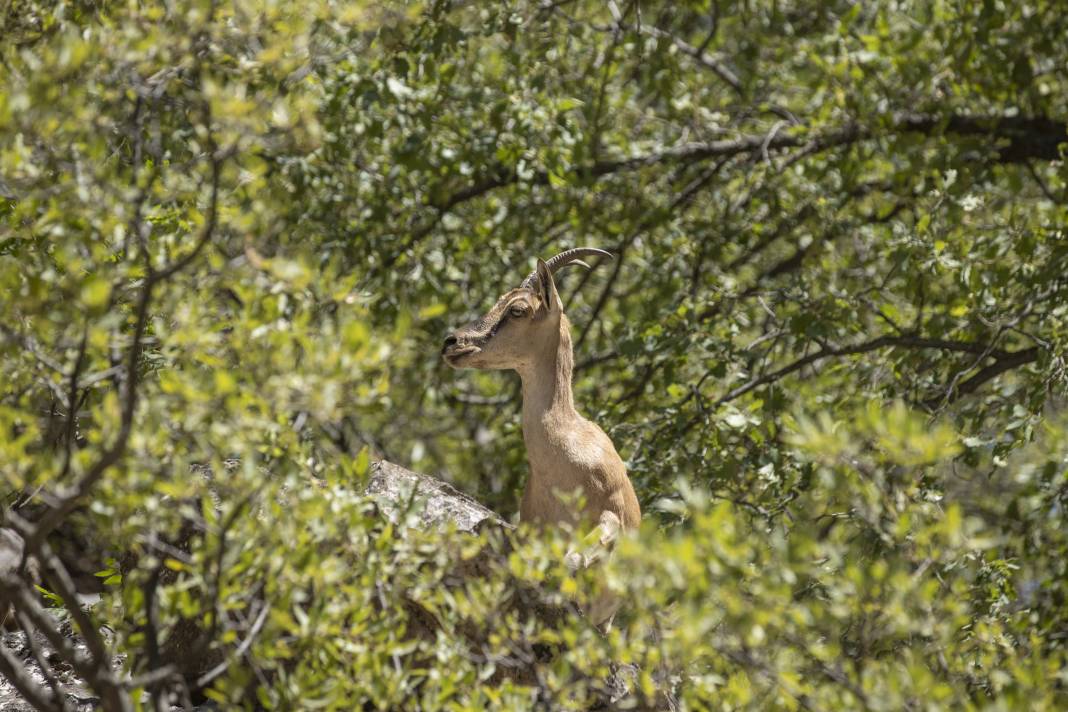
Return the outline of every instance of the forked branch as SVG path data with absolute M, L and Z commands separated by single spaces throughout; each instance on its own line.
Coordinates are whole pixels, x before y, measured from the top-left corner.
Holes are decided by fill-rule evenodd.
M 730 391 L 713 402 L 717 406 L 732 401 L 758 388 L 776 382 L 801 369 L 824 359 L 862 354 L 886 348 L 899 347 L 924 349 L 928 348 L 962 352 L 990 356 L 995 362 L 964 382 L 944 397 L 927 401 L 925 405 L 947 404 L 974 391 L 984 383 L 1013 368 L 1035 361 L 1038 356 L 1038 347 L 1011 352 L 988 347 L 977 343 L 928 338 L 906 335 L 886 335 L 858 344 L 837 348 L 824 347 L 785 366 L 750 381 Z

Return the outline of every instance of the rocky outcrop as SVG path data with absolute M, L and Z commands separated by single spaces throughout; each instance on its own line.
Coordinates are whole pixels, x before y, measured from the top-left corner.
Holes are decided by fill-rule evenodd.
M 475 533 L 484 525 L 491 524 L 507 528 L 512 527 L 491 510 L 444 481 L 411 471 L 387 461 L 379 461 L 372 464 L 366 494 L 372 497 L 386 516 L 395 521 L 404 512 L 417 511 L 422 528 L 443 528 L 451 523 L 460 531 Z

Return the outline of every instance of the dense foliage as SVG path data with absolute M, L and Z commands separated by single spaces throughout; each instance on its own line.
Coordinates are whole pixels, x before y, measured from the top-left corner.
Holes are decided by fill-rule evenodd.
M 138 3 L 16 0 L 0 9 L 0 473 L 5 520 L 42 562 L 42 589 L 5 573 L 0 595 L 23 603 L 25 628 L 48 624 L 30 604 L 66 608 L 94 655 L 72 660 L 110 709 L 203 695 L 247 707 L 480 709 L 493 705 L 587 708 L 603 700 L 609 672 L 635 663 L 628 704 L 734 709 L 1063 708 L 1068 702 L 1068 446 L 1064 409 L 1068 380 L 1068 168 L 1068 15 L 1055 1 L 597 2 L 375 3 L 338 0 Z M 567 534 L 525 537 L 478 577 L 457 584 L 456 568 L 503 535 L 451 536 L 387 521 L 361 493 L 370 460 L 384 458 L 442 477 L 507 517 L 515 512 L 526 468 L 514 375 L 449 371 L 437 357 L 446 329 L 483 310 L 531 269 L 534 259 L 582 243 L 613 251 L 615 260 L 562 278 L 561 291 L 574 328 L 578 409 L 607 430 L 627 462 L 647 523 L 603 565 L 571 578 L 563 565 Z M 577 616 L 527 618 L 524 600 L 563 605 L 608 585 L 627 602 L 607 637 Z M 73 601 L 80 573 L 98 573 L 103 596 L 86 614 Z M 435 620 L 434 634 L 412 635 L 415 614 Z M 119 674 L 107 668 L 113 652 L 128 654 Z

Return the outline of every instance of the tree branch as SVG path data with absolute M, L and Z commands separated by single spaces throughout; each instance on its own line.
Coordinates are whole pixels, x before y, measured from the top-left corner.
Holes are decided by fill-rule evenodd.
M 63 465 L 59 479 L 64 479 L 69 471 L 73 453 L 73 439 L 77 421 L 79 380 L 81 372 L 84 367 L 87 347 L 89 328 L 86 322 L 79 344 L 77 356 L 69 375 L 69 381 L 67 403 L 68 411 L 63 436 Z
M 88 659 L 83 658 L 58 631 L 34 599 L 25 580 L 17 576 L 0 577 L 0 591 L 5 597 L 14 596 L 20 600 L 16 608 L 19 621 L 26 634 L 32 638 L 35 629 L 40 631 L 63 657 L 99 694 L 108 709 L 119 712 L 130 709 L 129 701 L 111 671 L 112 656 L 90 616 L 80 605 L 74 584 L 65 567 L 45 541 L 41 542 L 39 558 L 44 565 L 42 572 L 54 590 L 61 598 L 90 654 Z M 16 515 L 9 513 L 8 517 L 21 531 L 26 531 L 30 525 Z M 64 699 L 59 706 L 66 707 Z
M 994 351 L 990 354 L 995 358 L 995 362 L 981 369 L 974 375 L 950 390 L 944 396 L 934 397 L 924 401 L 925 407 L 934 410 L 942 406 L 953 402 L 976 391 L 982 385 L 1008 371 L 1037 360 L 1040 348 L 1036 346 L 1013 352 Z
M 211 184 L 207 218 L 200 235 L 192 250 L 184 256 L 166 267 L 153 274 L 152 279 L 153 283 L 157 284 L 166 280 L 192 263 L 212 238 L 216 227 L 217 220 L 218 198 L 220 183 L 222 162 L 226 157 L 219 155 L 218 147 L 212 138 L 209 143 L 211 162 Z
M 666 210 L 662 214 L 658 211 L 642 221 L 637 228 L 618 249 L 613 270 L 598 298 L 584 328 L 575 343 L 574 347 L 577 351 L 584 342 L 592 327 L 606 303 L 621 271 L 626 251 L 638 237 L 656 225 L 658 221 L 672 218 L 677 210 L 689 206 L 697 195 L 715 178 L 728 162 L 730 158 L 724 158 L 689 182 L 685 188 L 678 193 Z
M 136 310 L 136 321 L 130 351 L 127 359 L 120 429 L 113 443 L 93 466 L 71 489 L 59 497 L 59 503 L 46 512 L 26 537 L 25 557 L 36 553 L 47 536 L 77 505 L 80 500 L 91 490 L 107 470 L 119 461 L 125 453 L 131 431 L 138 398 L 138 368 L 143 348 L 143 339 L 148 320 L 148 314 L 154 288 L 191 264 L 212 237 L 216 228 L 218 197 L 222 160 L 212 139 L 211 145 L 211 188 L 207 219 L 193 250 L 160 271 L 150 270 L 143 282 Z
M 1021 163 L 1032 159 L 1053 160 L 1060 158 L 1059 145 L 1068 140 L 1068 124 L 1041 116 L 971 116 L 953 115 L 941 117 L 924 114 L 903 113 L 896 116 L 883 131 L 853 123 L 807 134 L 803 132 L 779 133 L 769 139 L 767 134 L 750 134 L 734 138 L 702 143 L 688 143 L 633 158 L 598 161 L 575 170 L 578 175 L 594 179 L 664 163 L 693 163 L 713 158 L 752 154 L 761 155 L 765 152 L 802 147 L 811 154 L 831 148 L 898 134 L 918 133 L 929 136 L 955 136 L 963 138 L 981 138 L 1006 141 L 1006 145 L 996 150 L 996 163 Z M 489 174 L 432 205 L 442 213 L 493 190 L 520 182 L 514 169 L 499 164 Z M 549 173 L 542 171 L 535 174 L 528 182 L 533 185 L 548 185 Z
M 22 335 L 13 328 L 4 323 L 0 322 L 0 331 L 5 335 L 7 339 L 15 343 L 30 354 L 41 364 L 59 374 L 65 374 L 65 370 L 62 365 L 47 355 L 40 347 L 32 337 Z M 62 397 L 62 390 L 60 394 Z
M 986 382 L 1006 371 L 1037 359 L 1037 347 L 1014 352 L 1007 352 L 997 349 L 989 349 L 982 344 L 909 336 L 886 335 L 858 344 L 832 349 L 824 347 L 777 370 L 764 375 L 728 392 L 713 402 L 715 406 L 731 401 L 757 388 L 777 381 L 813 363 L 828 358 L 862 354 L 889 347 L 930 348 L 978 354 L 988 353 L 996 362 L 985 368 L 959 386 L 955 392 L 957 397 L 970 393 Z
M 758 293 L 761 284 L 770 279 L 794 272 L 801 267 L 806 257 L 818 247 L 837 238 L 852 225 L 840 223 L 830 225 L 819 239 L 814 239 L 806 245 L 799 247 L 789 256 L 781 260 L 759 274 L 748 287 L 734 297 L 722 299 L 697 314 L 697 321 L 704 321 L 719 314 L 730 299 L 739 300 L 746 299 Z M 906 202 L 897 202 L 887 214 L 879 216 L 871 216 L 863 222 L 871 226 L 888 222 L 898 215 L 906 206 Z
M 110 658 L 105 642 L 89 615 L 82 607 L 78 601 L 76 588 L 66 568 L 54 553 L 46 542 L 42 542 L 40 548 L 40 558 L 45 567 L 44 572 L 50 585 L 62 599 L 95 661 L 100 665 L 107 665 Z
M 245 654 L 249 649 L 265 623 L 270 606 L 266 599 L 262 604 L 258 615 L 244 640 L 235 651 L 222 662 L 198 678 L 196 682 L 196 687 L 201 689 L 206 687 L 225 672 L 233 662 Z
M 693 46 L 682 39 L 654 25 L 642 24 L 639 19 L 638 24 L 632 26 L 624 23 L 624 17 L 612 3 L 609 4 L 615 23 L 610 25 L 583 22 L 559 10 L 562 3 L 545 2 L 541 5 L 543 10 L 554 11 L 573 25 L 584 25 L 598 32 L 611 33 L 617 37 L 622 30 L 668 40 L 681 52 L 691 57 L 700 65 L 710 70 L 733 89 L 741 94 L 743 88 L 740 80 L 734 72 L 723 63 L 707 53 L 706 49 L 715 36 L 715 26 L 719 23 L 713 22 L 713 30 L 702 43 L 700 47 Z
M 33 625 L 23 613 L 17 612 L 16 616 L 19 626 L 25 634 L 27 643 L 35 660 L 51 690 L 56 704 L 63 712 L 70 712 L 70 706 L 65 688 L 56 675 L 52 667 L 49 663 L 46 655 L 35 635 Z
M 63 712 L 63 706 L 57 701 L 53 695 L 46 693 L 45 689 L 29 676 L 22 665 L 7 649 L 5 645 L 0 645 L 0 672 L 19 691 L 20 695 L 36 709 L 42 712 Z
M 739 77 L 726 65 L 705 51 L 714 34 L 711 32 L 701 47 L 694 46 L 672 34 L 652 25 L 644 25 L 640 27 L 626 28 L 643 34 L 670 41 L 678 50 L 694 59 L 697 63 L 710 70 L 719 78 L 738 92 L 742 92 L 743 88 Z
M 150 278 L 145 278 L 137 308 L 136 323 L 127 365 L 120 430 L 113 443 L 74 486 L 60 496 L 60 501 L 46 512 L 26 537 L 25 557 L 36 553 L 52 530 L 76 507 L 78 502 L 90 491 L 109 468 L 120 460 L 125 452 L 132 427 L 134 413 L 137 403 L 138 366 L 142 350 L 142 341 L 148 318 L 148 312 L 154 281 Z
M 10 602 L 20 613 L 25 615 L 36 629 L 45 637 L 48 642 L 61 656 L 82 678 L 91 683 L 98 678 L 91 661 L 79 653 L 70 640 L 63 636 L 56 626 L 54 621 L 39 604 L 34 594 L 28 589 L 26 581 L 22 577 L 12 574 L 1 574 L 0 579 L 0 599 Z

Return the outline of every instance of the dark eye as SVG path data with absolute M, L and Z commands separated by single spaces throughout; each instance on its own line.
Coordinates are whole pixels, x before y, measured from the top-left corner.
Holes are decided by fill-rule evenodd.
M 517 318 L 520 318 L 525 316 L 527 312 L 526 308 L 522 306 L 512 306 L 509 310 L 510 315 Z

